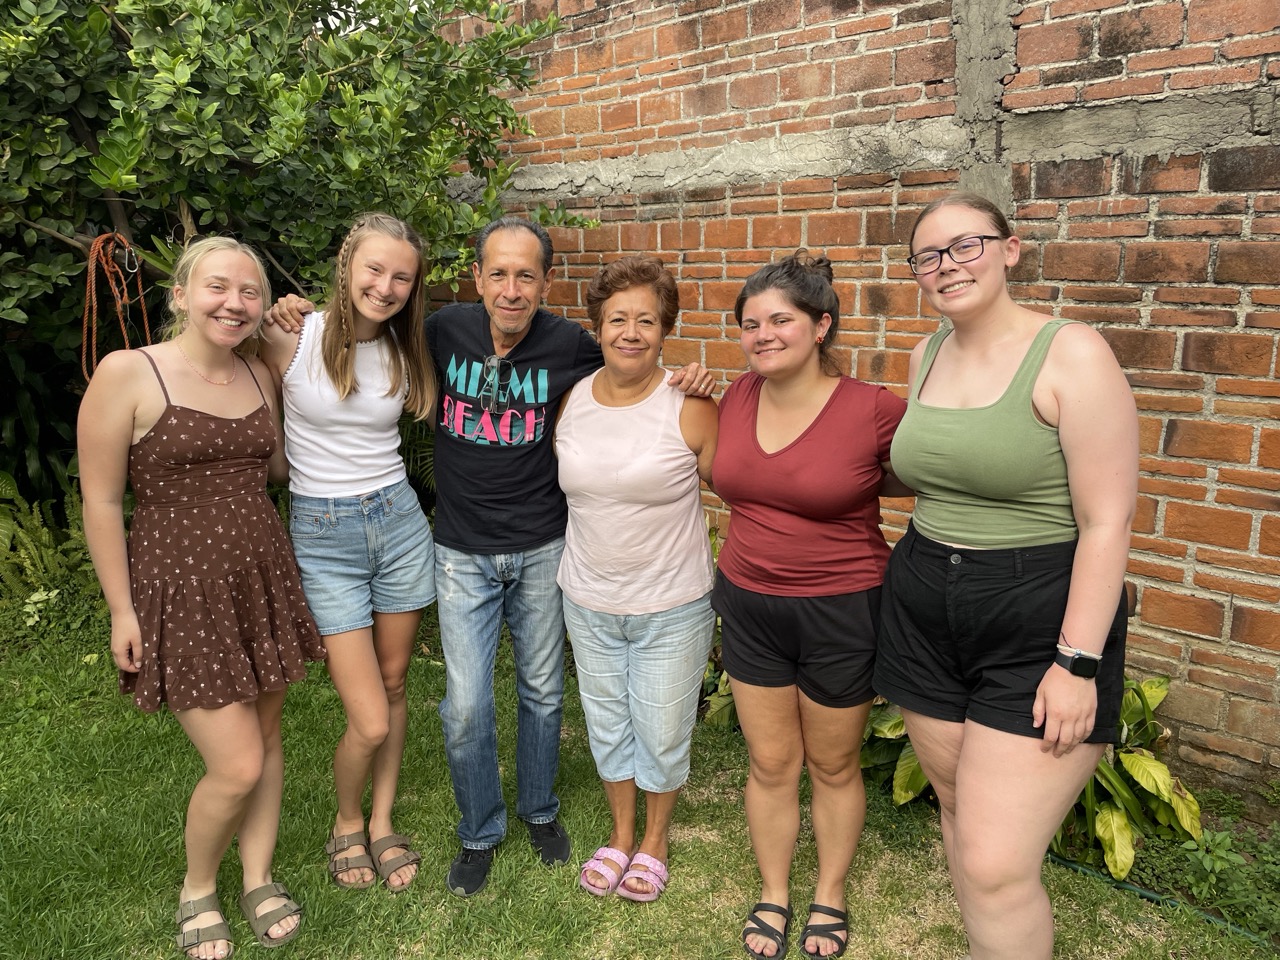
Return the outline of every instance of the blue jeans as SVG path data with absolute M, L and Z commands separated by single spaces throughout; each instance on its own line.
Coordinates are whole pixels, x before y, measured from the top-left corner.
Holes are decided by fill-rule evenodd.
M 660 794 L 680 789 L 687 781 L 690 763 L 690 743 L 707 659 L 714 637 L 716 617 L 708 595 L 665 611 L 636 615 L 616 615 L 590 610 L 565 597 L 564 614 L 573 648 L 580 694 L 593 755 L 602 782 L 618 782 L 633 779 L 640 790 Z
M 532 824 L 555 820 L 560 803 L 553 790 L 558 765 L 564 681 L 563 670 L 564 627 L 561 592 L 555 581 L 565 541 L 561 538 L 520 554 L 472 554 L 437 545 L 436 585 L 442 647 L 446 666 L 446 695 L 439 707 L 455 798 L 462 816 L 456 832 L 465 848 L 484 849 L 495 847 L 506 834 L 506 811 L 499 778 L 494 685 L 494 670 L 502 622 L 506 622 L 512 637 L 518 700 L 516 816 Z

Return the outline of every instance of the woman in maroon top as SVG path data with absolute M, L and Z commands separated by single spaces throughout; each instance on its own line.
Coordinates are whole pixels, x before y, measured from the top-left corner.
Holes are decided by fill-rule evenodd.
M 890 550 L 879 529 L 879 494 L 907 494 L 886 471 L 890 441 L 906 404 L 887 390 L 843 376 L 829 353 L 838 328 L 838 307 L 829 260 L 796 255 L 753 273 L 736 300 L 735 313 L 750 371 L 730 386 L 720 406 L 720 439 L 713 467 L 714 489 L 732 508 L 731 532 L 721 556 L 712 601 L 722 620 L 722 650 L 749 753 L 750 769 L 744 798 L 763 889 L 742 933 L 747 953 L 765 958 L 783 955 L 790 921 L 789 873 L 800 824 L 798 787 L 802 764 L 808 767 L 812 788 L 811 812 L 819 863 L 816 891 L 800 941 L 801 951 L 813 957 L 841 956 L 848 946 L 844 886 L 865 817 L 865 796 L 858 757 L 873 694 L 871 683 L 880 588 Z

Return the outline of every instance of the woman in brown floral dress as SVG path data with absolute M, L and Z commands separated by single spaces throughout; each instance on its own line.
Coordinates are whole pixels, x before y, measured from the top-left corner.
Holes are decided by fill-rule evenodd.
M 276 946 L 297 935 L 302 910 L 270 875 L 280 814 L 283 777 L 280 719 L 287 684 L 305 677 L 305 660 L 322 658 L 323 646 L 307 608 L 287 534 L 265 492 L 266 480 L 286 474 L 272 378 L 260 361 L 236 352 L 260 325 L 269 290 L 262 262 L 251 249 L 229 238 L 210 238 L 192 243 L 175 267 L 170 306 L 175 318 L 170 338 L 156 346 L 108 354 L 95 373 L 81 405 L 78 431 L 86 536 L 111 614 L 111 652 L 120 671 L 120 687 L 147 713 L 168 704 L 207 767 L 189 801 L 185 832 L 187 866 L 177 919 L 179 950 L 198 960 L 229 958 L 235 949 L 215 891 L 217 870 L 233 836 L 237 836 L 244 877 L 240 908 L 263 946 Z M 121 507 L 127 478 L 138 504 L 127 541 Z

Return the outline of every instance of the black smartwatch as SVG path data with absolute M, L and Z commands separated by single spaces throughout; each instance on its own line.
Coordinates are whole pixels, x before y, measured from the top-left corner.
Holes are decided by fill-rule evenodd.
M 1065 669 L 1074 676 L 1089 679 L 1095 678 L 1098 671 L 1100 660 L 1077 654 L 1069 655 L 1058 650 L 1054 662 Z

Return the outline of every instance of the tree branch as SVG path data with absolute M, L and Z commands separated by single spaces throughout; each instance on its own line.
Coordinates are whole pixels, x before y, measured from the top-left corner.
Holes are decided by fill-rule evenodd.
M 51 228 L 37 222 L 30 220 L 15 212 L 16 218 L 29 227 L 48 236 L 58 240 L 74 248 L 83 256 L 87 258 L 92 237 L 83 237 L 87 242 L 82 242 L 81 235 L 69 237 Z
M 309 295 L 307 291 L 300 282 L 289 273 L 276 259 L 265 246 L 260 246 L 259 248 L 268 261 L 277 269 L 296 290 L 299 295 L 306 297 Z

